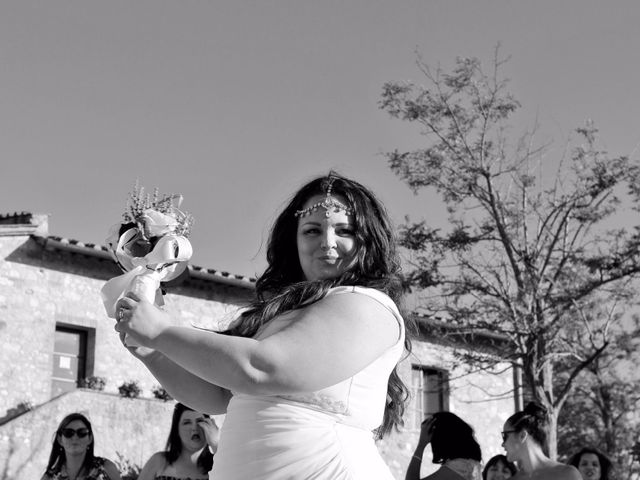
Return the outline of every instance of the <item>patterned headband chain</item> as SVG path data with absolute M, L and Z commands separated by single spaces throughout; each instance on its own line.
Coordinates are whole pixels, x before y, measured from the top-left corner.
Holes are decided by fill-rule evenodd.
M 352 209 L 336 199 L 332 197 L 332 185 L 335 179 L 336 178 L 330 178 L 325 197 L 321 202 L 318 202 L 304 209 L 295 211 L 295 217 L 303 217 L 311 214 L 319 208 L 325 208 L 325 217 L 329 217 L 331 212 L 336 212 L 343 211 L 348 215 L 352 214 Z

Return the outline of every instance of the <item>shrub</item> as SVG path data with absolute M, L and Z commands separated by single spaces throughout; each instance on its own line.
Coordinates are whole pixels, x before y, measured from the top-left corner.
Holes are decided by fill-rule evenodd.
M 142 391 L 137 381 L 133 380 L 132 381 L 126 382 L 119 386 L 118 389 L 120 396 L 127 398 L 138 398 Z
M 23 414 L 34 409 L 33 403 L 29 400 L 23 400 L 14 407 L 8 409 L 3 417 L 0 417 L 0 426 L 8 422 L 13 419 L 18 417 Z M 1 469 L 0 472 L 0 479 L 5 478 L 1 476 Z
M 34 409 L 33 403 L 28 400 L 26 400 L 21 402 L 15 407 L 17 411 L 21 414 L 30 411 Z
M 173 400 L 173 398 L 162 386 L 158 385 L 152 389 L 152 392 L 155 398 L 162 400 L 166 402 L 167 401 Z
M 96 376 L 90 376 L 85 378 L 80 381 L 80 388 L 86 388 L 98 391 L 103 391 L 106 384 L 106 380 L 102 377 Z

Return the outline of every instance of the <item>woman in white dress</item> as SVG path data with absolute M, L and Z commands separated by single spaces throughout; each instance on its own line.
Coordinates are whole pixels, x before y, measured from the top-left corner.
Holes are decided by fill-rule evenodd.
M 241 479 L 344 479 L 389 480 L 393 478 L 379 455 L 374 441 L 400 424 L 408 391 L 396 372 L 396 364 L 411 345 L 405 333 L 407 325 L 396 305 L 402 290 L 394 233 L 383 206 L 365 186 L 332 172 L 328 176 L 315 179 L 300 189 L 275 221 L 267 248 L 268 267 L 256 284 L 256 301 L 224 332 L 219 333 L 175 326 L 168 315 L 153 305 L 129 295 L 119 301 L 117 332 L 129 335 L 143 347 L 130 348 L 173 397 L 199 411 L 226 415 L 211 477 L 216 480 Z

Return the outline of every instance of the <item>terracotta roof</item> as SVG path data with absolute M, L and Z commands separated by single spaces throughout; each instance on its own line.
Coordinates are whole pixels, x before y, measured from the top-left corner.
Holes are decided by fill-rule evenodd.
M 112 258 L 106 246 L 89 243 L 84 243 L 76 240 L 53 236 L 46 236 L 46 248 L 51 249 L 57 249 L 71 251 L 77 253 L 111 260 Z M 225 271 L 221 271 L 190 264 L 188 268 L 191 277 L 206 280 L 229 284 L 236 286 L 253 289 L 255 286 L 256 279 L 254 278 L 232 274 Z
M 15 212 L 12 214 L 0 214 L 0 225 L 17 224 L 31 224 L 32 214 L 28 212 Z
M 485 351 L 489 353 L 496 354 L 503 358 L 509 354 L 513 347 L 509 339 L 506 335 L 485 329 L 466 327 L 454 324 L 441 317 L 424 315 L 415 312 L 413 316 L 418 326 L 420 336 L 437 343 L 461 345 L 465 345 L 479 351 Z
M 48 215 L 38 214 L 35 215 L 28 212 L 14 212 L 16 213 L 0 215 L 0 236 L 21 236 L 37 234 L 43 235 L 47 233 L 48 227 Z

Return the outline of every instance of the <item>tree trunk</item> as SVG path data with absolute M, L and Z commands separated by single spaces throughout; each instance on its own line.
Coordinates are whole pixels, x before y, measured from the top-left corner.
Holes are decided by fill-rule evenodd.
M 557 424 L 559 411 L 555 408 L 550 408 L 548 411 L 549 424 L 548 437 L 548 441 L 549 457 L 553 460 L 557 460 Z
M 544 392 L 545 392 L 543 405 L 546 407 L 549 421 L 547 434 L 548 452 L 549 457 L 553 460 L 557 460 L 557 424 L 560 407 L 553 404 L 554 395 L 553 386 L 553 377 L 554 373 L 553 366 L 548 360 L 543 367 L 542 371 Z

